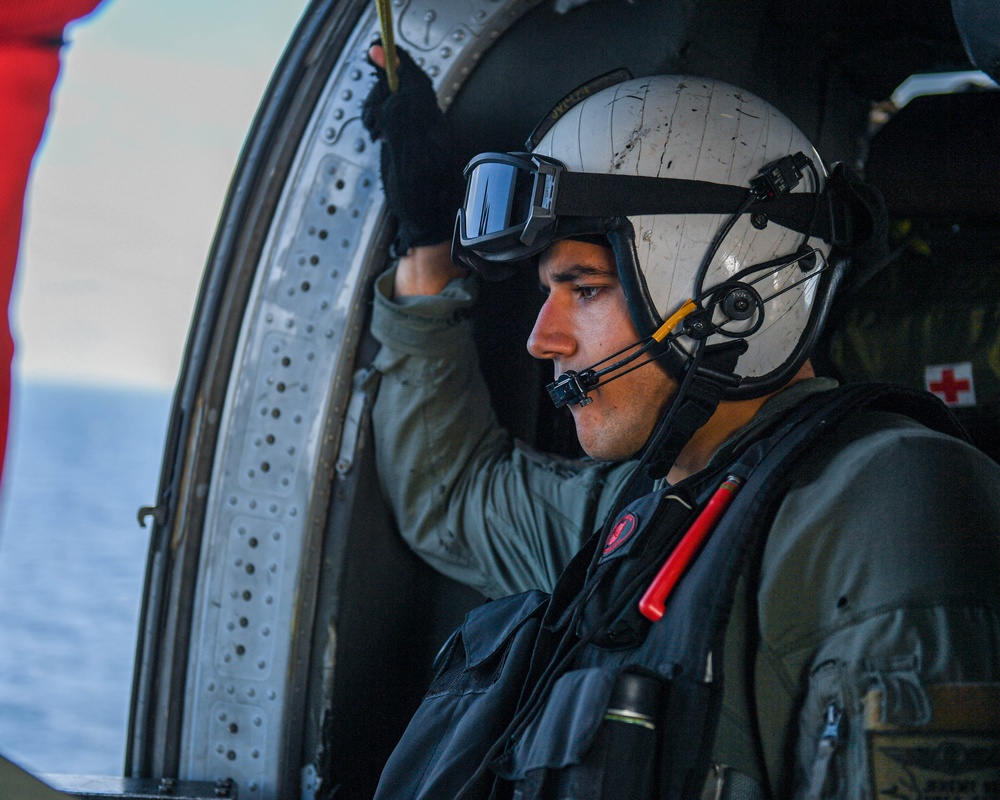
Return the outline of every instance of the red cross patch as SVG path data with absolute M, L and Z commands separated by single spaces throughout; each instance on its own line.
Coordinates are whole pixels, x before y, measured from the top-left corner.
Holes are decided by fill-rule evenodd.
M 971 362 L 965 362 L 956 364 L 932 365 L 925 367 L 925 388 L 940 398 L 949 406 L 972 406 L 976 405 L 972 366 Z

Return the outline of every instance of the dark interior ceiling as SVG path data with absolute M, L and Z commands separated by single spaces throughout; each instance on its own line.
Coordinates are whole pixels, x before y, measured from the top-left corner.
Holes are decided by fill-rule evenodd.
M 453 111 L 459 125 L 463 156 L 485 149 L 518 149 L 536 122 L 565 94 L 595 76 L 625 65 L 635 74 L 684 73 L 722 79 L 763 96 L 795 120 L 828 161 L 862 161 L 870 104 L 884 100 L 912 73 L 974 68 L 962 44 L 948 0 L 891 1 L 874 4 L 860 0 L 809 2 L 790 0 L 633 0 L 592 0 L 561 14 L 550 1 L 533 9 L 490 50 L 455 101 Z
M 882 191 L 891 213 L 896 217 L 948 217 L 993 221 L 1000 219 L 1000 148 L 997 144 L 997 133 L 1000 129 L 1000 91 L 971 92 L 917 97 L 896 114 L 872 139 L 866 166 L 867 178 Z

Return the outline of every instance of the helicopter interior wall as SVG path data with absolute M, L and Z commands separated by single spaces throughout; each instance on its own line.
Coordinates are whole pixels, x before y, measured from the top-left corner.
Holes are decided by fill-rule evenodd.
M 972 91 L 917 97 L 895 114 L 873 138 L 866 167 L 867 179 L 883 192 L 892 222 L 893 259 L 868 281 L 865 275 L 853 276 L 843 291 L 832 318 L 823 355 L 829 355 L 828 369 L 842 381 L 881 380 L 924 389 L 925 370 L 968 365 L 969 374 L 956 382 L 952 409 L 980 450 L 1000 462 L 1000 309 L 997 287 L 1000 283 L 1000 153 L 991 138 L 1000 125 L 1000 91 Z
M 985 221 L 1000 220 L 1000 151 L 996 144 L 996 132 L 1000 127 L 1000 90 L 970 90 L 916 97 L 896 113 L 873 137 L 866 163 L 866 178 L 881 190 L 893 217 L 942 218 L 947 217 Z
M 899 251 L 894 260 L 860 290 L 847 297 L 829 331 L 829 372 L 843 381 L 886 381 L 921 390 L 925 385 L 925 368 L 939 364 L 957 371 L 954 365 L 969 364 L 970 377 L 960 374 L 955 387 L 974 390 L 976 403 L 952 407 L 952 412 L 966 428 L 975 446 L 1000 463 L 1000 367 L 995 358 L 1000 349 L 1000 303 L 997 299 L 997 284 L 1000 279 L 1000 220 L 984 223 L 957 218 L 897 220 Z
M 909 73 L 903 64 L 889 76 L 868 74 L 839 52 L 846 30 L 846 3 L 810 4 L 757 0 L 736 4 L 722 0 L 595 0 L 560 14 L 552 3 L 542 3 L 527 14 L 487 51 L 450 106 L 460 157 L 466 159 L 483 150 L 520 150 L 535 124 L 566 94 L 592 78 L 623 66 L 637 76 L 665 73 L 692 74 L 726 81 L 756 93 L 781 109 L 807 134 L 827 160 L 855 162 L 861 157 L 871 97 L 883 98 Z M 898 26 L 884 36 L 900 35 Z

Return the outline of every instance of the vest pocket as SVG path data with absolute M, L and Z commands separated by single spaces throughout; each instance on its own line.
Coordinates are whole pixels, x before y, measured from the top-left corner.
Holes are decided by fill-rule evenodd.
M 437 675 L 385 767 L 375 797 L 396 800 L 423 798 L 431 800 L 455 796 L 466 785 L 514 714 L 527 674 L 539 627 L 548 596 L 540 592 L 531 592 L 488 603 L 470 612 L 461 628 L 453 634 L 437 658 Z M 470 799 L 487 797 L 491 777 L 486 777 L 466 796 Z
M 527 640 L 521 630 L 527 621 L 539 618 L 549 596 L 535 590 L 489 602 L 474 609 L 467 614 L 462 626 L 454 632 L 442 648 L 435 661 L 436 673 L 426 695 L 427 699 L 436 695 L 474 693 L 484 691 L 499 680 L 505 670 L 508 655 L 517 640 Z
M 517 800 L 641 800 L 655 796 L 659 708 L 662 682 L 648 675 L 597 668 L 570 671 L 556 681 L 544 708 L 535 718 L 514 747 L 494 766 L 501 776 L 517 784 L 513 797 Z

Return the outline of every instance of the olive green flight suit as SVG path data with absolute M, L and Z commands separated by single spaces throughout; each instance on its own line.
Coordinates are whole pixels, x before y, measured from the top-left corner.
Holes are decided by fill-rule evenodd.
M 988 755 L 997 752 L 1000 706 L 1000 467 L 970 446 L 895 414 L 867 411 L 840 423 L 804 460 L 773 518 L 757 583 L 750 594 L 742 577 L 725 644 L 726 683 L 713 759 L 726 787 L 708 782 L 705 791 L 731 797 L 741 787 L 768 786 L 775 797 L 926 797 L 950 787 L 951 797 L 996 796 L 999 759 L 990 765 Z M 493 598 L 538 587 L 549 592 L 571 556 L 611 513 L 615 496 L 635 465 L 553 458 L 512 439 L 497 425 L 477 363 L 469 322 L 462 312 L 475 300 L 475 278 L 456 279 L 439 296 L 392 299 L 392 271 L 377 281 L 371 332 L 382 345 L 375 364 L 383 376 L 373 414 L 379 472 L 402 535 L 413 550 L 439 571 Z M 723 459 L 731 446 L 812 393 L 834 387 L 833 381 L 812 378 L 778 394 L 713 459 Z M 823 738 L 833 713 L 841 716 L 835 742 Z M 941 727 L 954 711 L 959 721 Z

